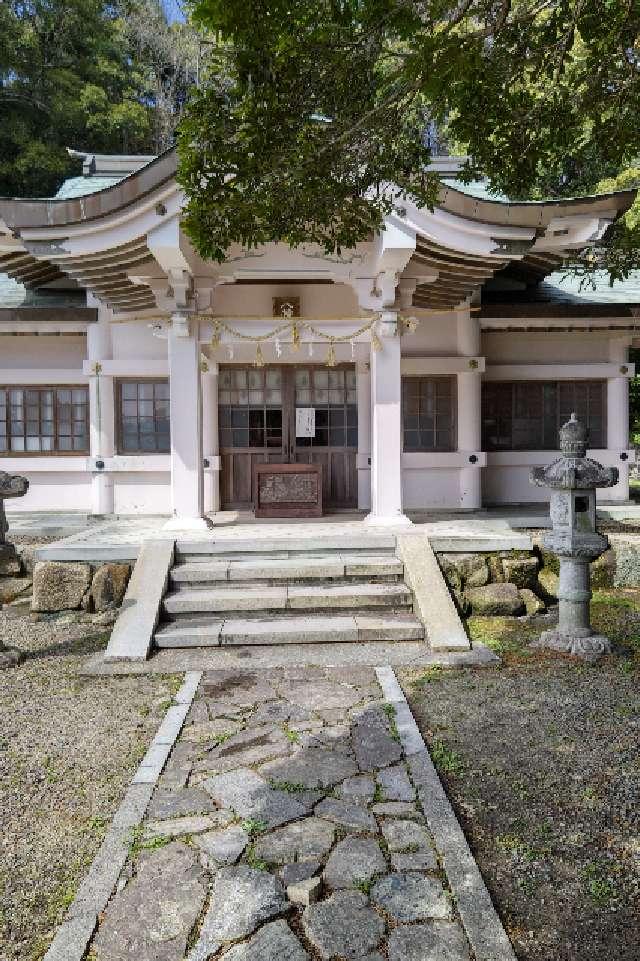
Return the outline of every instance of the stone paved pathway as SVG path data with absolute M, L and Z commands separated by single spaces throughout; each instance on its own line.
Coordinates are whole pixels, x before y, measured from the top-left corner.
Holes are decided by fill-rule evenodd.
M 186 723 L 161 776 L 143 822 L 132 840 L 130 857 L 118 889 L 104 911 L 87 956 L 100 961 L 313 961 L 470 961 L 470 950 L 412 784 L 412 761 L 403 756 L 393 704 L 385 703 L 373 668 L 324 669 L 287 668 L 264 675 L 216 671 L 204 675 Z

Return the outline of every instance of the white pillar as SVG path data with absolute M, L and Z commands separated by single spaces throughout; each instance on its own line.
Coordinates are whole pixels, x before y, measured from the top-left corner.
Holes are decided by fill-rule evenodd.
M 481 430 L 481 375 L 477 369 L 477 358 L 481 350 L 479 321 L 468 309 L 457 314 L 457 333 L 458 353 L 464 357 L 469 358 L 469 370 L 457 374 L 457 441 L 458 451 L 465 455 L 465 465 L 459 471 L 459 487 L 460 507 L 466 509 L 479 509 L 482 505 L 481 474 L 478 455 L 482 447 Z
M 371 511 L 367 518 L 368 522 L 378 525 L 394 525 L 411 523 L 402 510 L 401 452 L 402 448 L 401 399 L 401 343 L 397 328 L 397 314 L 393 311 L 382 311 L 378 334 L 382 347 L 381 351 L 371 351 L 371 389 L 372 411 L 371 452 Z
M 198 325 L 186 315 L 177 312 L 172 315 L 168 339 L 168 352 L 170 403 L 171 452 L 171 477 L 173 518 L 164 526 L 168 529 L 207 529 L 207 524 L 203 516 L 202 428 L 202 397 Z
M 206 368 L 202 373 L 203 444 L 203 450 L 204 510 L 205 514 L 214 513 L 220 510 L 219 485 L 219 433 L 218 410 L 218 364 L 213 361 L 207 361 Z
M 611 339 L 609 343 L 609 361 L 620 366 L 620 375 L 608 378 L 607 383 L 607 449 L 614 453 L 613 462 L 619 471 L 619 481 L 615 488 L 602 490 L 602 498 L 608 500 L 625 501 L 629 500 L 629 460 L 621 459 L 620 454 L 625 455 L 629 447 L 629 381 L 625 370 L 628 360 L 629 339 Z
M 110 463 L 115 451 L 115 432 L 114 425 L 115 405 L 113 377 L 102 374 L 102 362 L 112 358 L 112 349 L 110 319 L 111 313 L 109 309 L 101 305 L 98 308 L 98 322 L 87 327 L 87 357 L 91 372 L 89 381 L 90 454 L 92 467 L 91 488 L 92 515 L 106 515 L 114 513 L 113 475 L 110 470 Z
M 359 362 L 356 366 L 357 388 L 358 436 L 357 468 L 358 486 L 358 508 L 362 510 L 369 510 L 371 506 L 371 412 L 372 400 L 370 362 Z

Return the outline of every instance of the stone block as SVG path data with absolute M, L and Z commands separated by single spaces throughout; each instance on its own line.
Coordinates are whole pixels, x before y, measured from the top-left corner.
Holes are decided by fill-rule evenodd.
M 539 572 L 538 577 L 538 581 L 540 592 L 544 598 L 553 601 L 557 601 L 558 597 L 559 583 L 559 576 L 550 569 L 545 566 Z
M 524 588 L 519 591 L 521 597 L 525 605 L 527 615 L 533 615 L 546 611 L 546 606 L 544 601 L 539 598 L 532 590 Z
M 0 579 L 0 605 L 8 604 L 19 598 L 25 592 L 31 587 L 32 583 L 31 578 L 27 577 L 7 577 Z
M 24 569 L 20 558 L 13 545 L 8 544 L 0 545 L 0 578 L 9 577 L 15 577 L 20 575 Z
M 465 595 L 472 607 L 473 615 L 498 616 L 516 616 L 525 613 L 525 606 L 517 587 L 509 582 L 501 584 L 491 584 L 481 587 L 468 589 Z
M 534 557 L 519 558 L 515 557 L 506 557 L 502 559 L 502 566 L 506 582 L 514 584 L 519 588 L 534 589 L 537 583 L 538 565 L 538 560 Z
M 55 612 L 79 608 L 91 582 L 91 569 L 88 563 L 74 562 L 39 561 L 34 568 L 32 610 L 39 612 Z
M 287 888 L 287 898 L 293 903 L 301 904 L 306 907 L 316 902 L 320 899 L 322 888 L 322 880 L 318 877 L 313 877 L 291 884 Z
M 100 566 L 94 573 L 90 590 L 90 595 L 94 611 L 99 612 L 116 609 L 121 605 L 126 589 L 131 569 L 129 564 L 108 563 Z

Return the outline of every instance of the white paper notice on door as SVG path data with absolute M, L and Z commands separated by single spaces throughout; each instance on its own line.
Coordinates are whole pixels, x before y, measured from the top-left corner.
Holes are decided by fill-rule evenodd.
M 296 408 L 296 437 L 315 437 L 315 408 Z

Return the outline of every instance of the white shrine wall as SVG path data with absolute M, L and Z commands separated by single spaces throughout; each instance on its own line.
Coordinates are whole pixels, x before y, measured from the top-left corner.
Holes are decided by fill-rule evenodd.
M 440 453 L 401 453 L 403 508 L 414 510 L 547 501 L 546 493 L 529 484 L 530 467 L 549 463 L 556 451 L 481 452 L 479 390 L 482 380 L 603 379 L 607 381 L 607 449 L 591 452 L 600 462 L 620 468 L 622 481 L 614 489 L 599 492 L 601 500 L 625 500 L 628 496 L 628 463 L 620 459 L 627 447 L 626 432 L 628 378 L 619 371 L 626 361 L 629 339 L 614 332 L 481 332 L 474 312 L 435 314 L 413 310 L 422 321 L 416 334 L 401 337 L 401 370 L 404 375 L 451 375 L 457 380 L 457 450 Z M 84 334 L 59 336 L 1 336 L 0 341 L 0 385 L 90 384 L 93 359 Z M 83 456 L 32 456 L 0 457 L 0 469 L 25 474 L 31 482 L 28 495 L 11 503 L 11 511 L 47 510 L 96 512 L 94 458 Z M 239 318 L 272 315 L 272 297 L 300 296 L 302 317 L 355 318 L 361 313 L 352 289 L 343 285 L 305 284 L 249 285 L 219 287 L 215 294 L 215 313 Z M 121 455 L 115 452 L 104 458 L 110 481 L 112 510 L 119 514 L 169 514 L 171 509 L 170 454 Z M 101 354 L 102 381 L 112 389 L 118 378 L 168 377 L 167 339 L 153 335 L 147 320 L 109 323 L 110 341 Z M 370 347 L 365 336 L 352 350 L 348 343 L 335 346 L 338 361 L 357 364 L 360 437 L 358 459 L 360 508 L 369 509 L 371 401 L 369 382 Z M 311 359 L 306 345 L 295 355 L 286 346 L 278 359 L 273 342 L 262 345 L 266 363 L 323 363 L 328 345 L 316 342 Z M 233 363 L 251 363 L 255 356 L 255 344 L 235 341 Z M 224 345 L 211 359 L 227 364 L 231 362 Z M 478 459 L 474 466 L 468 462 L 472 452 Z M 479 361 L 471 371 L 469 361 Z
M 12 386 L 87 385 L 88 379 L 83 372 L 86 343 L 85 335 L 55 336 L 0 336 L 0 386 Z M 29 489 L 25 497 L 13 499 L 8 507 L 9 511 L 91 511 L 91 477 L 86 471 L 86 459 L 85 455 L 23 456 L 0 456 L 0 470 L 21 474 L 29 479 Z
M 628 497 L 628 467 L 634 456 L 628 441 L 628 377 L 620 374 L 620 369 L 626 362 L 630 339 L 613 332 L 593 332 L 578 329 L 571 332 L 487 332 L 482 334 L 482 346 L 486 361 L 485 380 L 507 381 L 556 380 L 606 380 L 607 448 L 590 450 L 589 454 L 604 465 L 617 467 L 620 473 L 619 483 L 614 488 L 597 490 L 599 501 L 626 501 Z M 544 451 L 500 451 L 486 453 L 487 464 L 482 473 L 482 497 L 484 506 L 525 503 L 547 503 L 548 492 L 529 483 L 529 476 L 532 466 L 545 466 L 557 456 L 557 449 Z

